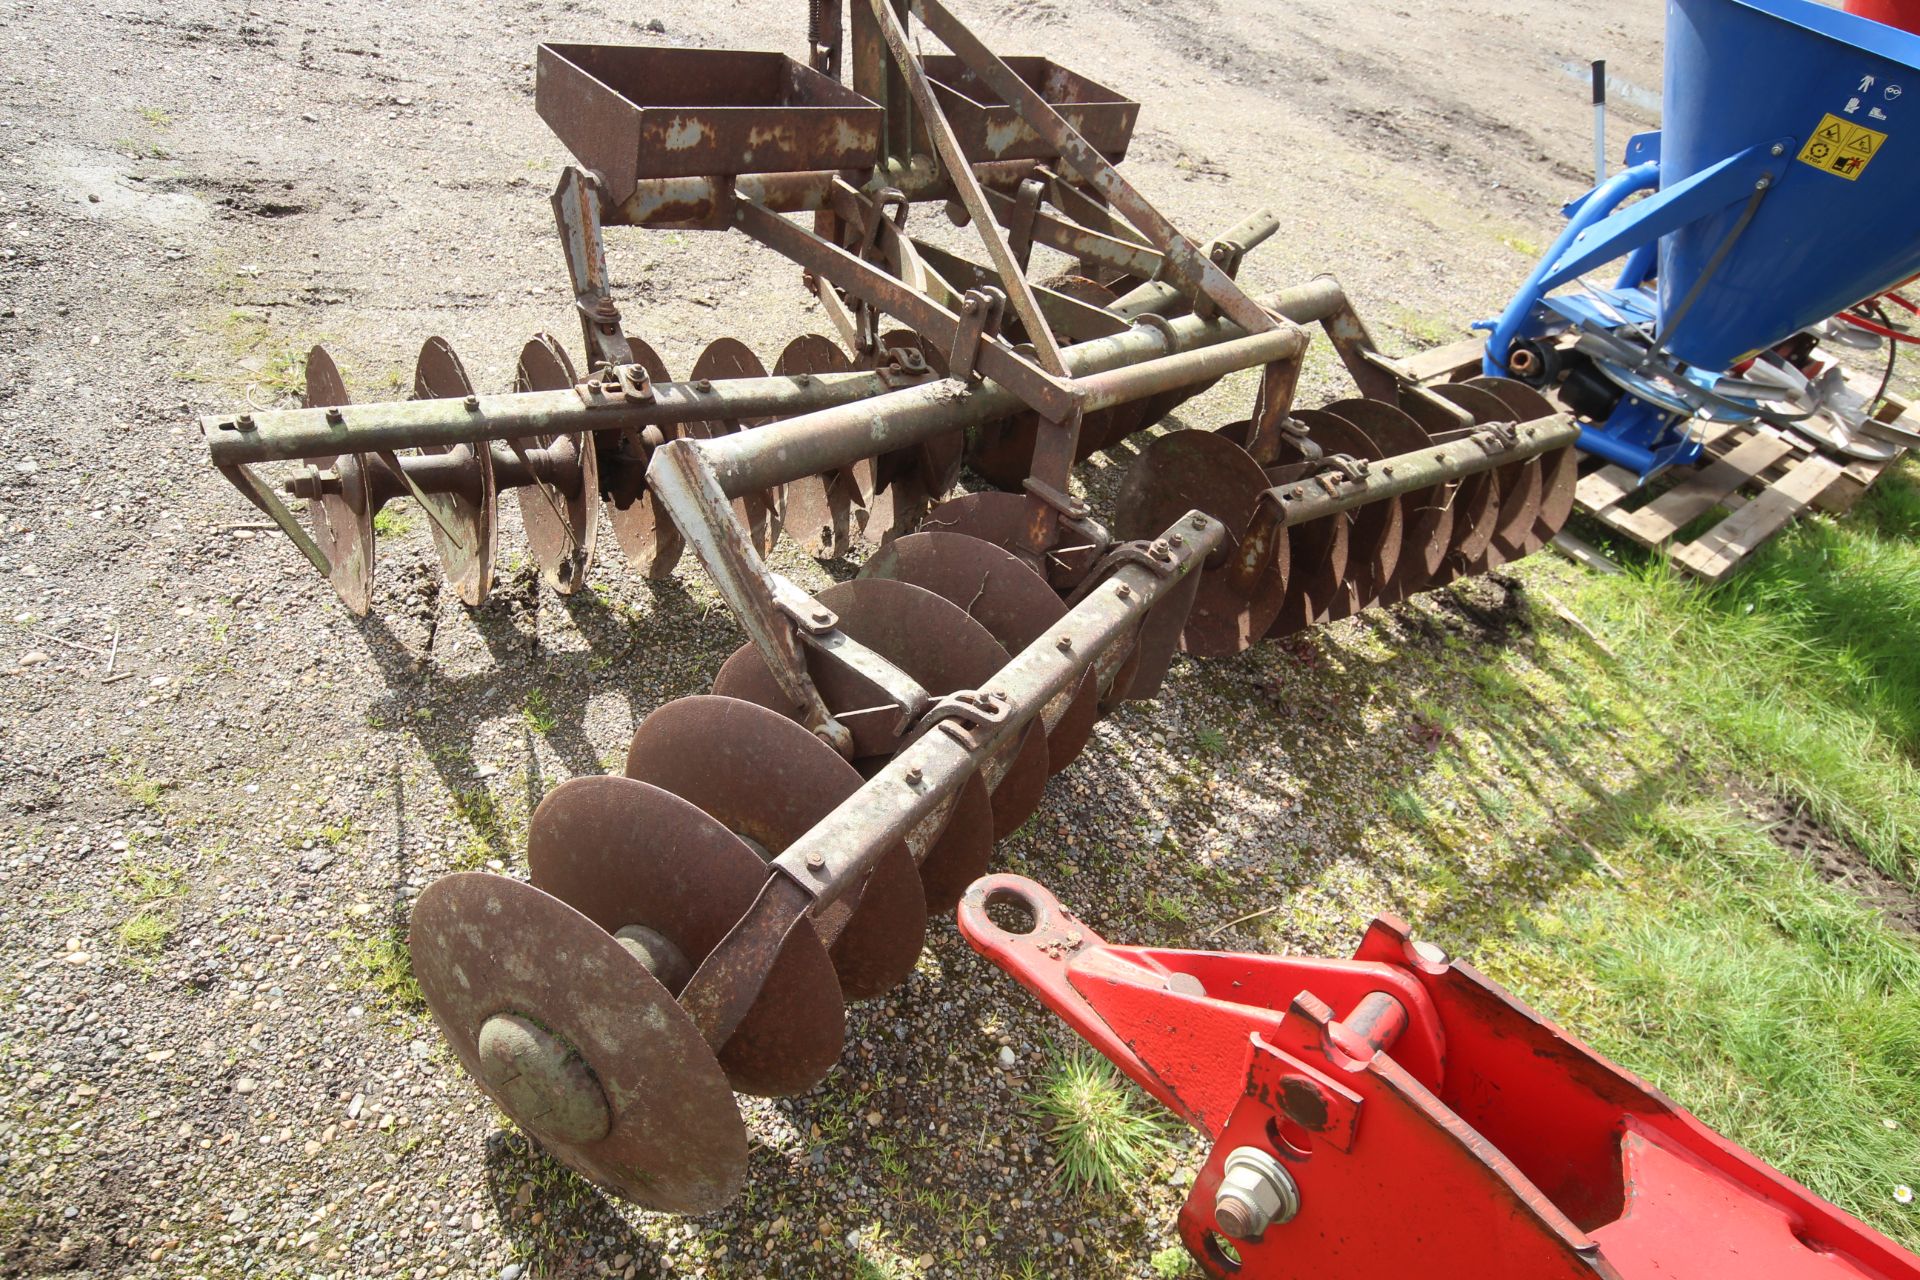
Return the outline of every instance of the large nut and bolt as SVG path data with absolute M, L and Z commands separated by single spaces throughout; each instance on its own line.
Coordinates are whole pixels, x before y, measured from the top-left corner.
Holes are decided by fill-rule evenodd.
M 1214 1205 L 1217 1228 L 1228 1238 L 1245 1242 L 1258 1242 L 1269 1227 L 1289 1221 L 1300 1211 L 1300 1196 L 1295 1182 L 1275 1157 L 1263 1150 L 1251 1146 L 1237 1148 L 1228 1154 Z

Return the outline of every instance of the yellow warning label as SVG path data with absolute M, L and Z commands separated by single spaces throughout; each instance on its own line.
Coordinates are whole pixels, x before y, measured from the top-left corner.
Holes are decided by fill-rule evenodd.
M 1887 134 L 1858 125 L 1828 113 L 1822 119 L 1798 155 L 1799 160 L 1823 171 L 1850 180 L 1856 180 L 1887 139 Z

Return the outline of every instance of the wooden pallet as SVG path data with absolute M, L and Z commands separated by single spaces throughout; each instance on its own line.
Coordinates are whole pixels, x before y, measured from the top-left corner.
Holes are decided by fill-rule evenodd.
M 1617 466 L 1591 464 L 1576 488 L 1576 509 L 1613 531 L 1649 548 L 1665 548 L 1673 562 L 1707 582 L 1721 582 L 1760 546 L 1809 508 L 1835 514 L 1846 512 L 1906 451 L 1883 463 L 1862 462 L 1828 456 L 1797 434 L 1762 424 L 1703 424 L 1706 451 L 1693 469 L 1662 472 L 1644 489 L 1635 473 Z M 1424 381 L 1445 381 L 1477 372 L 1483 343 L 1475 339 L 1427 351 L 1400 362 L 1403 371 Z M 1907 435 L 1920 431 L 1920 415 L 1889 393 L 1876 416 Z M 1675 536 L 1716 510 L 1724 513 L 1718 522 L 1675 546 Z M 1572 539 L 1566 552 L 1578 559 L 1599 553 Z M 1865 396 L 1876 390 L 1870 381 L 1851 374 L 1848 380 Z

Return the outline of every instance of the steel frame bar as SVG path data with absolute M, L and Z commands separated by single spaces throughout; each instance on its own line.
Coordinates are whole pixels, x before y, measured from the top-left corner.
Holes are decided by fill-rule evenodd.
M 955 793 L 987 758 L 1011 742 L 1051 701 L 1077 685 L 1091 664 L 1137 632 L 1155 604 L 1172 593 L 1225 542 L 1225 527 L 1196 510 L 1175 523 L 1157 543 L 1170 549 L 1164 560 L 1143 556 L 1126 562 L 1009 662 L 979 694 L 1000 712 L 971 720 L 941 719 L 930 724 L 857 791 L 769 863 L 769 879 L 750 910 L 707 957 L 679 997 L 711 1046 L 725 1043 L 753 1003 L 787 934 L 861 883 L 878 853 L 911 836 L 922 823 L 942 815 Z
M 1355 480 L 1338 471 L 1266 490 L 1262 497 L 1276 505 L 1281 525 L 1302 524 L 1375 502 L 1498 468 L 1574 444 L 1582 427 L 1571 415 L 1559 414 L 1512 427 L 1511 444 L 1500 431 L 1481 428 L 1462 438 L 1370 463 L 1366 473 Z
M 1054 109 L 937 0 L 909 0 L 913 11 L 981 80 L 1015 110 L 1057 153 L 1060 159 L 1166 255 L 1166 270 L 1197 299 L 1204 298 L 1251 333 L 1280 324 L 1265 312 L 1149 202 Z

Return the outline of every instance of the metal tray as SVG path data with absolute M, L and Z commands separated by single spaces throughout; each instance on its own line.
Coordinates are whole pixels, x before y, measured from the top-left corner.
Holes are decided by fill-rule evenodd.
M 624 200 L 639 179 L 867 168 L 878 163 L 883 112 L 875 103 L 779 53 L 617 45 L 543 44 L 538 49 L 536 104 L 539 114 L 581 162 L 600 173 L 614 201 Z
M 966 155 L 973 161 L 1052 158 L 1055 152 L 1006 104 L 954 55 L 934 55 L 922 59 L 930 81 Z M 1040 93 L 1097 151 L 1114 163 L 1124 158 L 1139 110 L 1139 104 L 1042 56 L 1005 57 L 1007 66 Z

